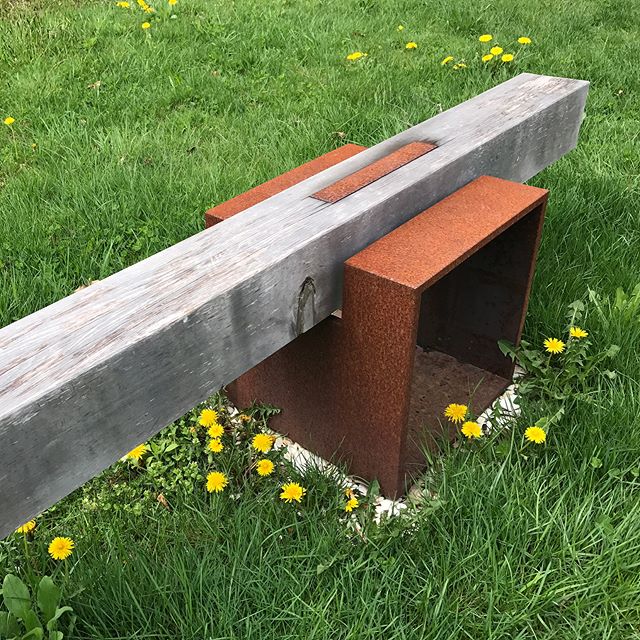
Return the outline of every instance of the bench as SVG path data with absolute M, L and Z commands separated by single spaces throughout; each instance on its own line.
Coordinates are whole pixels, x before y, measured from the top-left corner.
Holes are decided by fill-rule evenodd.
M 576 146 L 588 88 L 588 82 L 523 73 L 459 105 L 305 179 L 210 228 L 0 330 L 0 538 L 56 502 L 225 385 L 229 384 L 342 307 L 346 313 L 349 302 L 342 300 L 344 263 L 368 246 L 480 176 L 488 175 L 517 182 L 526 181 Z M 435 147 L 369 183 L 361 179 L 367 168 L 413 142 Z M 346 195 L 333 201 L 321 197 L 325 189 L 338 182 Z M 354 181 L 340 182 L 361 171 L 353 192 Z

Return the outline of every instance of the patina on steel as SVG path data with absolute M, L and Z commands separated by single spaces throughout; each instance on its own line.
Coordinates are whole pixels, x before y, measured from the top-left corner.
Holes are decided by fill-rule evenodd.
M 208 210 L 205 214 L 205 224 L 209 227 L 271 197 L 300 182 L 365 150 L 366 147 L 353 144 L 346 144 L 282 174 Z
M 405 145 L 384 157 L 314 193 L 312 197 L 328 203 L 334 203 L 352 194 L 397 169 L 435 149 L 436 145 L 421 141 L 417 141 Z

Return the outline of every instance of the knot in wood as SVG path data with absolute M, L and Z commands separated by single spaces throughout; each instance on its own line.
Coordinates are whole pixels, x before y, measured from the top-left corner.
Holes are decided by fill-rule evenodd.
M 306 277 L 301 286 L 298 296 L 298 302 L 295 329 L 295 334 L 300 335 L 310 328 L 315 325 L 315 296 L 316 290 L 313 278 Z

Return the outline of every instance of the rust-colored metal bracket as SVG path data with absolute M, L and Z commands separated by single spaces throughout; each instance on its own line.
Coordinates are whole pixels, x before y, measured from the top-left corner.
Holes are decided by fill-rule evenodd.
M 228 389 L 231 398 L 240 408 L 258 400 L 282 407 L 282 413 L 273 419 L 273 427 L 326 458 L 336 457 L 346 462 L 351 472 L 368 479 L 378 478 L 386 496 L 403 493 L 407 479 L 424 467 L 424 450 L 435 447 L 438 438 L 454 434 L 452 427 L 442 423 L 442 412 L 449 402 L 469 403 L 475 412 L 482 412 L 511 382 L 514 364 L 498 350 L 497 340 L 520 341 L 547 197 L 545 190 L 483 176 L 426 210 L 345 262 L 342 317 L 330 316 L 232 383 Z M 208 226 L 229 216 L 217 208 L 206 213 Z M 290 176 L 269 181 L 271 192 L 291 185 Z M 307 170 L 326 168 L 327 156 L 306 165 Z M 359 152 L 362 148 L 352 147 L 341 152 L 347 155 Z
M 388 174 L 436 148 L 434 144 L 418 141 L 405 145 L 397 150 L 344 178 L 314 193 L 312 197 L 328 203 L 335 203 L 361 189 Z
M 205 214 L 205 225 L 209 227 L 238 213 L 326 169 L 363 151 L 366 147 L 353 144 L 347 144 L 323 155 L 278 176 L 208 210 Z

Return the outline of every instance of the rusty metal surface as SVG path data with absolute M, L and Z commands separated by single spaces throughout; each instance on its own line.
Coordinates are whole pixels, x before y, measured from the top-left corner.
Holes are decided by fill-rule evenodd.
M 428 352 L 413 347 L 413 359 L 405 342 L 394 342 L 394 334 L 389 330 L 382 343 L 369 342 L 368 351 L 356 352 L 341 320 L 330 317 L 235 381 L 228 389 L 231 399 L 241 408 L 256 400 L 282 407 L 282 413 L 271 419 L 271 427 L 326 459 L 345 463 L 351 474 L 370 480 L 376 477 L 386 496 L 401 495 L 409 478 L 418 475 L 425 467 L 424 449 L 437 449 L 440 438 L 452 438 L 455 432 L 442 417 L 443 408 L 452 401 L 469 402 L 475 412 L 483 412 L 504 390 L 511 381 L 436 351 Z M 400 361 L 393 360 L 400 353 Z
M 354 144 L 346 144 L 333 150 L 276 177 L 208 210 L 205 214 L 206 227 L 209 227 L 266 199 L 326 169 L 363 151 L 366 147 Z
M 404 165 L 436 148 L 434 144 L 423 142 L 413 142 L 402 147 L 356 172 L 328 186 L 313 194 L 312 197 L 328 203 L 334 203 L 361 189 Z
M 476 414 L 484 410 L 509 385 L 514 365 L 497 350 L 498 338 L 518 342 L 522 328 L 542 225 L 547 191 L 488 177 L 473 182 L 357 254 L 345 263 L 342 316 L 332 315 L 235 381 L 228 389 L 231 399 L 241 408 L 256 400 L 280 406 L 283 412 L 272 420 L 273 428 L 326 458 L 345 462 L 351 473 L 369 480 L 377 477 L 386 496 L 401 495 L 409 478 L 424 468 L 424 448 L 435 448 L 440 437 L 453 437 L 453 430 L 442 419 L 442 411 L 449 402 L 468 402 Z M 288 186 L 287 181 L 273 180 L 270 189 Z M 314 161 L 305 165 L 312 172 Z
M 437 449 L 441 438 L 453 439 L 457 430 L 442 417 L 442 408 L 453 402 L 468 402 L 475 413 L 480 413 L 490 406 L 497 397 L 503 393 L 511 381 L 438 351 L 426 351 L 418 347 L 415 352 L 414 368 L 411 380 L 411 392 L 407 428 L 406 456 L 404 468 L 409 480 L 423 472 L 425 465 L 424 451 Z M 425 425 L 430 425 L 435 428 L 425 429 Z
M 424 290 L 534 209 L 544 203 L 548 192 L 543 189 L 524 185 L 493 177 L 483 176 L 475 180 L 453 194 L 429 208 L 429 215 L 418 215 L 352 257 L 348 262 L 351 266 L 377 274 L 411 288 Z
M 443 351 L 464 361 L 507 378 L 512 376 L 515 363 L 503 356 L 497 345 L 498 340 L 506 339 L 513 343 L 519 343 L 522 330 L 544 215 L 546 196 L 530 212 L 460 264 L 453 270 L 424 291 L 422 297 L 418 343 L 425 348 Z

